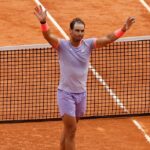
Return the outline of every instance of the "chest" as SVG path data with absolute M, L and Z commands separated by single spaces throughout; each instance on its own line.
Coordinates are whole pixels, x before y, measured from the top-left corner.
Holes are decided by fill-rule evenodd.
M 86 63 L 89 59 L 90 55 L 90 47 L 88 45 L 84 44 L 83 44 L 78 47 L 74 47 L 72 46 L 68 43 L 64 45 L 62 49 L 61 51 L 60 49 L 60 55 L 62 58 L 63 59 L 69 60 L 70 62 L 74 61 L 77 62 L 75 61 L 84 62 Z

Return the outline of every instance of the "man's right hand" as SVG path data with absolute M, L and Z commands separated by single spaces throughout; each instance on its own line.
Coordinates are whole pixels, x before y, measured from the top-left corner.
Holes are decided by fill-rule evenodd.
M 43 11 L 42 6 L 40 5 L 36 7 L 35 8 L 35 12 L 34 13 L 36 17 L 37 17 L 41 24 L 42 23 L 46 23 L 46 21 L 47 13 L 46 15 L 47 10 Z

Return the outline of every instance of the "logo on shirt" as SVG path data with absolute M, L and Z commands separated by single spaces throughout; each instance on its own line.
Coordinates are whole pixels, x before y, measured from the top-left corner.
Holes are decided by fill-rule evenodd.
M 81 52 L 85 52 L 85 49 L 82 49 Z

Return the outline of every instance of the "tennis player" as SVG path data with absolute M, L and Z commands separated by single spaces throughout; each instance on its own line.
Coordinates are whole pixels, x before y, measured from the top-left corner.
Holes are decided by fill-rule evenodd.
M 47 16 L 45 11 L 43 11 L 41 6 L 37 6 L 35 9 L 35 14 L 41 24 L 41 29 L 44 37 L 52 46 L 52 47 L 56 49 L 59 57 L 60 71 L 60 79 L 58 89 L 58 103 L 59 109 L 62 119 L 64 125 L 63 132 L 61 137 L 60 146 L 60 150 L 75 150 L 75 135 L 79 118 L 83 116 L 86 110 L 86 95 L 87 97 L 86 89 L 86 85 L 88 70 L 90 55 L 93 49 L 102 47 L 108 44 L 113 42 L 122 36 L 132 25 L 135 21 L 135 17 L 129 17 L 123 25 L 122 27 L 104 37 L 83 39 L 85 31 L 85 25 L 84 21 L 79 18 L 73 19 L 70 24 L 70 40 L 60 39 L 56 37 L 56 36 L 52 34 L 46 21 Z

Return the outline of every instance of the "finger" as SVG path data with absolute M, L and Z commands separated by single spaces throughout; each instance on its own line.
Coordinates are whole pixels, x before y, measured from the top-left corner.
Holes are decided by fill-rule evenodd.
M 132 20 L 134 23 L 136 19 L 135 18 L 134 16 L 132 19 Z
M 41 5 L 39 5 L 39 9 L 42 10 L 43 10 Z
M 130 20 L 135 20 L 135 17 L 130 17 Z
M 35 6 L 35 11 L 39 13 L 43 12 L 42 11 L 42 7 L 40 5 L 36 7 Z
M 39 17 L 39 16 L 37 12 L 34 12 L 34 14 L 38 19 Z
M 127 24 L 131 24 L 135 22 L 135 17 L 129 17 L 126 22 Z
M 131 24 L 135 23 L 135 18 L 131 18 L 130 22 Z
M 134 23 L 135 23 L 135 19 L 132 19 L 131 22 Z
M 128 17 L 125 22 L 126 26 L 130 21 L 130 17 Z
M 126 25 L 127 29 L 129 29 L 135 21 L 133 18 L 131 21 L 130 19 L 129 23 L 128 21 Z
M 37 12 L 40 13 L 41 11 L 38 6 L 35 8 L 36 13 Z
M 38 12 L 38 8 L 36 7 L 34 8 L 36 12 Z
M 43 12 L 43 9 L 41 5 L 39 5 L 40 12 Z
M 132 17 L 129 17 L 127 21 L 128 22 L 130 22 L 132 19 Z
M 34 12 L 34 14 L 37 18 L 40 22 L 41 20 L 41 16 L 36 12 Z
M 47 10 L 45 8 L 44 15 L 47 16 Z

